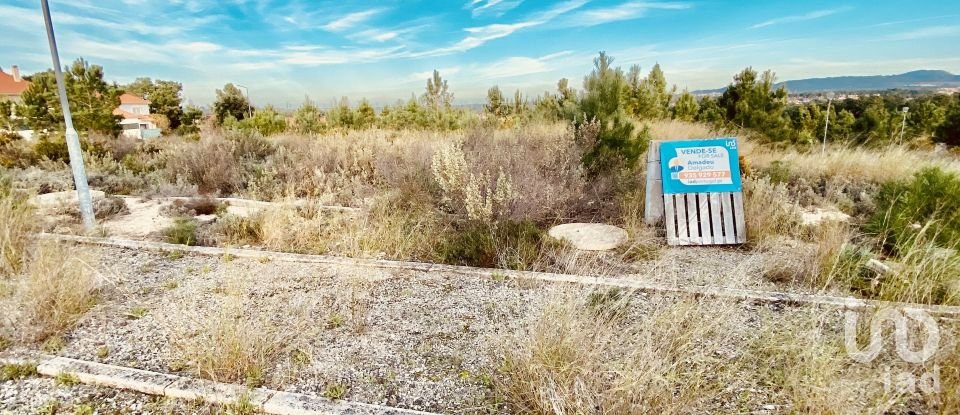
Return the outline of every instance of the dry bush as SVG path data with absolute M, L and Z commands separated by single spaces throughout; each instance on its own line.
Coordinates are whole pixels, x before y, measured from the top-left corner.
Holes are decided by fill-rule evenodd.
M 4 177 L 0 179 L 0 257 L 0 276 L 10 276 L 18 273 L 21 269 L 29 240 L 29 235 L 36 230 L 37 223 L 34 217 L 34 210 L 27 202 L 27 196 L 14 192 L 9 178 Z
M 395 186 L 411 177 L 422 176 L 428 169 L 436 138 L 432 133 L 410 131 L 394 132 L 380 130 L 350 131 L 344 136 L 337 134 L 318 137 L 292 136 L 282 136 L 277 139 L 277 151 L 268 157 L 257 175 L 252 179 L 247 192 L 251 197 L 266 200 L 276 200 L 291 197 L 304 197 L 317 198 L 323 202 L 357 206 L 362 204 L 386 185 Z
M 211 193 L 230 194 L 240 189 L 243 184 L 243 166 L 240 159 L 234 156 L 238 148 L 236 143 L 214 136 L 207 136 L 196 142 L 182 141 L 171 147 L 163 150 L 163 156 L 166 161 L 166 174 L 169 181 L 176 182 L 181 178 L 189 183 L 197 185 L 201 193 Z
M 576 413 L 581 414 L 690 413 L 702 412 L 725 393 L 736 371 L 734 362 L 721 359 L 724 348 L 731 346 L 734 339 L 728 326 L 736 324 L 732 314 L 737 305 L 699 305 L 693 302 L 659 303 L 649 315 L 635 316 L 626 311 L 632 294 L 600 293 L 584 299 L 564 297 L 550 303 L 530 331 L 514 338 L 504 348 L 505 359 L 495 386 L 511 412 L 534 414 Z
M 771 183 L 768 178 L 746 178 L 743 183 L 744 212 L 748 241 L 758 245 L 771 238 L 781 236 L 797 236 L 799 227 L 799 208 L 792 203 L 785 186 Z
M 98 286 L 94 271 L 82 255 L 78 255 L 76 247 L 67 247 L 54 243 L 39 243 L 31 253 L 27 267 L 19 282 L 15 296 L 21 310 L 22 337 L 26 340 L 40 340 L 67 330 L 97 302 Z
M 241 285 L 226 291 L 228 296 L 217 309 L 186 317 L 190 324 L 182 324 L 172 331 L 170 342 L 176 357 L 175 365 L 187 365 L 200 377 L 221 382 L 241 382 L 251 387 L 261 386 L 265 381 L 267 371 L 278 357 L 284 354 L 288 342 L 295 331 L 278 327 L 249 306 L 247 300 L 243 296 L 244 290 Z

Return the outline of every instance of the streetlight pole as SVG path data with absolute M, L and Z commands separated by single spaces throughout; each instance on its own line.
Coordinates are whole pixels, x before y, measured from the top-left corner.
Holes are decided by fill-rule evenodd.
M 246 94 L 247 102 L 247 107 L 248 117 L 252 117 L 252 103 L 250 100 L 249 90 L 248 87 L 244 86 L 245 85 L 235 84 L 239 87 L 244 89 Z
M 898 142 L 898 145 L 902 145 L 904 132 L 905 128 L 905 123 L 908 111 L 909 111 L 909 107 L 905 106 L 902 109 L 903 116 L 902 119 L 902 124 Z
M 830 111 L 832 99 L 834 98 L 834 93 L 829 91 L 827 95 L 828 99 L 828 103 L 826 111 L 824 134 L 822 146 L 822 155 L 825 155 L 827 137 L 829 122 Z
M 40 0 L 42 9 L 58 90 L 60 103 L 62 108 L 65 124 L 65 136 L 81 214 L 84 226 L 87 231 L 92 231 L 95 226 L 95 220 L 87 178 L 78 134 L 73 124 L 57 47 L 48 4 L 48 0 Z

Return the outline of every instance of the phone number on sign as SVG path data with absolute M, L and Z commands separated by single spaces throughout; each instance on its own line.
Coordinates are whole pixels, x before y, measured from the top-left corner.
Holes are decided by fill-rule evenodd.
M 730 171 L 700 171 L 698 172 L 680 172 L 679 177 L 682 179 L 698 179 L 721 178 L 730 178 Z

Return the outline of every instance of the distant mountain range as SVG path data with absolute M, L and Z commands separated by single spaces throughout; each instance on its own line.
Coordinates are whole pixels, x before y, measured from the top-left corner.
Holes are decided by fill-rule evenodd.
M 784 85 L 790 93 L 822 92 L 833 91 L 870 91 L 894 89 L 902 89 L 915 90 L 948 87 L 960 87 L 960 76 L 943 70 L 917 70 L 901 74 L 893 75 L 855 76 L 846 76 L 802 79 L 785 81 L 777 84 L 777 86 Z M 722 93 L 727 87 L 715 89 L 694 91 L 694 94 L 701 94 Z

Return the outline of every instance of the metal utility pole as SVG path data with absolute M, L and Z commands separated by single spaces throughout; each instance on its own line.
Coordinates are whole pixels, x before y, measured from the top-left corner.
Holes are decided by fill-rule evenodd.
M 252 117 L 252 103 L 250 100 L 249 90 L 248 87 L 238 84 L 236 84 L 236 86 L 244 89 L 246 94 L 247 104 L 247 109 L 248 117 Z
M 824 134 L 822 146 L 822 155 L 826 154 L 825 153 L 827 137 L 829 122 L 829 118 L 832 99 L 834 98 L 834 93 L 829 91 L 827 95 L 828 99 L 828 103 L 826 111 Z
M 41 3 L 57 86 L 65 123 L 65 135 L 72 170 L 79 203 L 80 211 L 84 226 L 89 232 L 95 228 L 95 220 L 87 178 L 83 161 L 83 157 L 78 134 L 73 125 L 72 119 L 59 57 L 47 0 L 40 0 Z
M 903 136 L 905 128 L 905 123 L 908 111 L 909 111 L 909 107 L 905 106 L 902 109 L 903 116 L 902 119 L 902 125 L 899 137 L 898 144 L 898 145 L 902 145 L 903 140 Z

